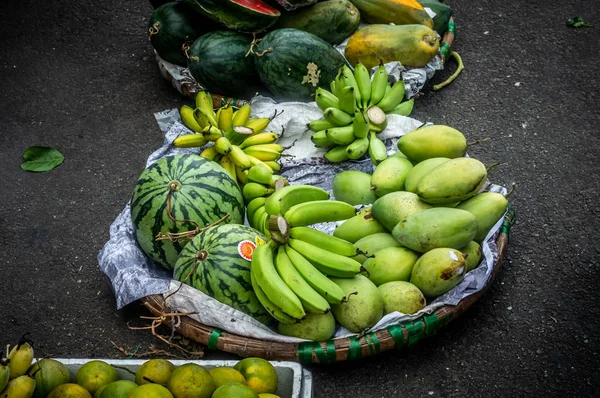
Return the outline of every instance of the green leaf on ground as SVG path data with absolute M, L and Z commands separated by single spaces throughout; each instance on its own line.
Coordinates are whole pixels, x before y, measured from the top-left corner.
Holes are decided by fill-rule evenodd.
M 64 156 L 57 150 L 51 147 L 33 146 L 25 150 L 22 155 L 23 163 L 21 164 L 21 168 L 26 171 L 39 172 L 49 171 L 60 165 L 64 160 Z
M 580 17 L 572 17 L 574 18 L 569 18 L 567 21 L 567 26 L 572 27 L 578 28 L 581 27 L 592 27 L 592 25 L 590 24 L 585 23 L 583 19 Z

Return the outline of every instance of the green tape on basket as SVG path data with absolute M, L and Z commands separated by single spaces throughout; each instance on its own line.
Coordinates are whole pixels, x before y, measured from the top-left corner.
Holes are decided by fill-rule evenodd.
M 408 344 L 411 345 L 419 341 L 424 335 L 423 325 L 423 321 L 419 320 L 412 323 L 408 323 L 408 322 L 404 324 L 407 330 L 409 335 Z
M 446 58 L 452 52 L 451 48 L 449 44 L 445 42 L 442 42 L 440 46 L 440 53 L 442 53 Z
M 371 355 L 372 355 L 376 354 L 380 352 L 380 343 L 375 333 L 373 332 L 372 332 L 364 336 L 369 348 Z
M 512 226 L 516 221 L 516 213 L 514 209 L 511 205 L 508 205 L 507 211 L 504 217 L 504 218 L 500 231 L 500 233 L 504 233 L 508 235 L 510 234 L 510 230 Z
M 455 22 L 453 21 L 449 21 L 448 26 L 448 31 L 453 34 L 455 34 L 456 30 L 455 29 Z
M 347 339 L 349 339 L 349 345 L 348 349 L 347 360 L 352 360 L 360 358 L 362 355 L 362 346 L 359 340 L 356 336 L 351 336 Z
M 314 352 L 321 363 L 330 363 L 335 362 L 336 357 L 335 352 L 335 345 L 333 340 L 328 340 L 325 342 L 326 346 L 326 351 L 324 350 L 319 342 L 304 342 L 299 344 L 298 352 L 299 356 L 299 361 L 303 364 L 312 364 L 312 357 Z
M 425 335 L 428 336 L 435 334 L 440 324 L 439 319 L 436 314 L 428 314 L 423 316 L 423 320 L 425 324 Z
M 400 348 L 404 347 L 406 343 L 405 341 L 404 328 L 400 325 L 392 325 L 385 328 L 394 340 L 395 342 L 395 348 Z
M 216 349 L 218 340 L 222 332 L 221 330 L 216 328 L 211 333 L 208 340 L 208 344 L 207 345 L 209 349 Z

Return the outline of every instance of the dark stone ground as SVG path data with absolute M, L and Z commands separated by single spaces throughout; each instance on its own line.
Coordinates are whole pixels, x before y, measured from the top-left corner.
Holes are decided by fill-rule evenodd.
M 599 395 L 598 248 L 597 241 L 600 149 L 598 136 L 600 71 L 598 65 L 600 13 L 596 3 L 587 1 L 559 1 L 500 2 L 486 0 L 475 2 L 453 1 L 458 35 L 455 48 L 462 56 L 467 68 L 455 83 L 438 93 L 427 89 L 412 115 L 419 120 L 448 124 L 462 131 L 471 140 L 489 136 L 494 139 L 469 151 L 485 163 L 502 162 L 490 174 L 492 181 L 507 186 L 518 183 L 511 201 L 518 214 L 503 267 L 491 289 L 471 309 L 439 334 L 407 350 L 387 353 L 353 363 L 313 368 L 315 397 L 476 396 L 559 396 L 590 397 Z M 0 344 L 13 344 L 26 331 L 36 340 L 40 356 L 115 358 L 124 357 L 112 344 L 142 351 L 159 342 L 147 332 L 127 329 L 126 321 L 139 319 L 137 305 L 116 312 L 114 298 L 97 265 L 97 254 L 108 238 L 108 227 L 125 204 L 148 155 L 163 142 L 152 113 L 187 103 L 160 75 L 144 31 L 152 8 L 147 1 L 5 1 L 0 6 L 0 66 L 2 73 L 0 108 L 0 178 L 2 182 L 0 212 L 0 298 Z M 21 152 L 31 145 L 53 146 L 65 155 L 65 163 L 49 173 L 28 173 L 20 170 Z M 583 16 L 594 28 L 568 29 L 564 21 L 573 16 Z M 206 358 L 222 358 L 224 354 L 208 351 Z

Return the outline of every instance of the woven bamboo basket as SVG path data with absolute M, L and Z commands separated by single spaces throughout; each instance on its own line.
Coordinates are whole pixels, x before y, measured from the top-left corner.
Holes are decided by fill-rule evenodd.
M 319 342 L 310 341 L 299 343 L 272 342 L 233 334 L 201 323 L 186 316 L 181 317 L 176 329 L 182 335 L 193 341 L 206 345 L 210 349 L 216 349 L 244 357 L 255 356 L 270 360 L 292 361 L 304 364 L 321 363 L 332 363 L 372 356 L 385 351 L 406 347 L 434 334 L 449 322 L 457 318 L 469 308 L 488 290 L 499 271 L 508 245 L 510 229 L 515 221 L 515 211 L 509 206 L 496 240 L 498 257 L 487 283 L 483 289 L 466 297 L 454 306 L 446 305 L 413 321 L 408 321 L 359 336 L 337 338 Z M 140 300 L 155 317 L 161 317 L 166 304 L 162 295 L 151 295 Z M 163 324 L 173 328 L 172 318 L 163 318 Z
M 189 74 L 184 77 L 176 76 L 173 74 L 158 60 L 159 69 L 163 77 L 167 80 L 182 94 L 187 97 L 193 97 L 197 92 L 202 90 L 202 87 Z M 440 52 L 445 64 L 449 56 L 452 51 L 451 48 L 455 39 L 455 31 L 456 31 L 454 19 L 451 17 L 448 24 L 448 29 L 444 34 L 440 46 Z M 213 99 L 213 103 L 216 108 L 228 104 L 236 107 L 240 107 L 249 102 L 248 100 L 228 97 L 215 93 L 210 93 Z

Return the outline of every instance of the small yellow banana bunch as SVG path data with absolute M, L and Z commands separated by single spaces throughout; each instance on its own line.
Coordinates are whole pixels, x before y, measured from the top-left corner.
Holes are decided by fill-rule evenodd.
M 375 166 L 387 157 L 387 151 L 384 142 L 376 136 L 387 127 L 387 114 L 397 114 L 407 116 L 412 112 L 414 100 L 403 101 L 405 94 L 404 82 L 400 80 L 393 85 L 388 82 L 388 74 L 382 63 L 374 74 L 372 80 L 368 70 L 363 64 L 358 63 L 353 71 L 346 65 L 341 66 L 335 79 L 330 84 L 331 91 L 321 88 L 317 89 L 315 96 L 315 101 L 324 114 L 323 118 L 311 121 L 307 127 L 314 132 L 311 138 L 316 147 L 328 149 L 325 158 L 331 162 L 340 162 L 350 159 L 359 159 L 368 152 Z
M 317 187 L 306 185 L 289 185 L 276 190 L 265 200 L 251 202 L 248 206 L 248 213 L 261 222 L 267 225 L 270 239 L 267 244 L 257 247 L 252 256 L 251 269 L 251 279 L 253 288 L 261 303 L 275 319 L 281 323 L 293 323 L 309 314 L 323 314 L 329 312 L 332 304 L 338 304 L 347 300 L 344 291 L 329 277 L 350 278 L 365 270 L 354 257 L 358 252 L 352 243 L 320 231 L 308 226 L 316 223 L 346 220 L 356 215 L 354 207 L 344 202 L 329 199 L 329 193 Z
M 17 345 L 11 348 L 5 360 L 0 357 L 0 397 L 29 397 L 33 396 L 36 385 L 35 375 L 31 375 L 27 374 L 28 370 L 33 362 L 34 358 L 34 352 L 31 341 L 25 335 L 20 340 Z
M 234 111 L 230 105 L 226 104 L 214 111 L 212 97 L 207 92 L 199 92 L 195 98 L 196 108 L 185 105 L 180 108 L 180 115 L 182 122 L 195 133 L 177 137 L 173 142 L 174 146 L 180 148 L 201 147 L 211 142 L 214 144 L 206 147 L 199 155 L 217 162 L 228 171 L 230 175 L 242 186 L 247 182 L 246 172 L 253 166 L 260 164 L 266 165 L 272 172 L 281 170 L 278 161 L 284 148 L 276 142 L 280 136 L 275 133 L 264 131 L 272 118 L 250 118 L 251 106 L 246 104 Z

